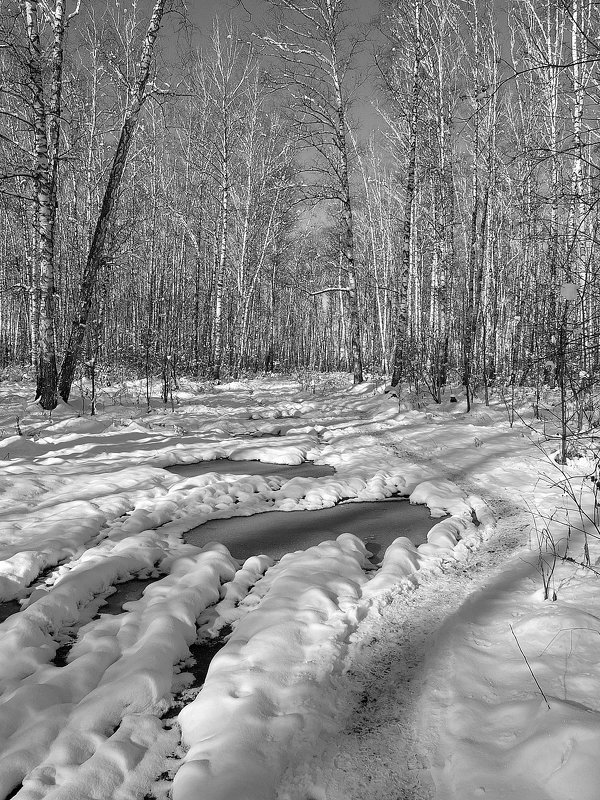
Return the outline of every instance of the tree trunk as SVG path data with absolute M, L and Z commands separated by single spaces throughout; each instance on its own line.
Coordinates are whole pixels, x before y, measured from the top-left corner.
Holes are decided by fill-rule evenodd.
M 72 323 L 59 378 L 58 389 L 62 398 L 67 402 L 70 393 L 87 328 L 94 290 L 101 267 L 106 261 L 106 242 L 115 207 L 128 153 L 132 142 L 141 109 L 147 96 L 146 87 L 149 79 L 153 49 L 159 30 L 166 0 L 156 0 L 142 48 L 135 87 L 130 96 L 130 101 L 121 130 L 89 251 L 80 286 L 78 305 Z
M 342 248 L 347 274 L 347 297 L 349 309 L 350 335 L 350 342 L 352 361 L 353 384 L 359 384 L 363 382 L 363 372 L 360 321 L 356 277 L 354 234 L 352 206 L 349 176 L 346 130 L 346 121 L 341 88 L 341 84 L 336 81 L 336 89 L 338 97 L 338 118 L 339 122 L 338 139 L 338 144 L 340 156 L 340 185 L 342 200 L 341 218 L 342 222 Z
M 229 191 L 228 178 L 228 165 L 227 156 L 225 155 L 222 166 L 223 172 L 221 192 L 220 225 L 220 232 L 218 261 L 216 265 L 214 315 L 213 355 L 212 378 L 216 381 L 220 381 L 223 350 L 223 298 L 224 276 L 227 253 Z M 225 142 L 223 153 L 227 153 L 227 143 Z
M 353 384 L 359 384 L 363 382 L 363 370 L 358 299 L 356 279 L 353 222 L 349 190 L 343 202 L 342 213 L 344 241 L 344 253 L 346 262 L 348 289 L 347 295 L 348 299 L 350 322 L 350 339 L 352 359 Z
M 39 284 L 33 288 L 35 301 L 39 290 L 39 304 L 35 310 L 38 317 L 36 373 L 36 398 L 45 410 L 51 410 L 57 405 L 57 375 L 54 326 L 54 254 L 55 190 L 53 183 L 54 164 L 57 155 L 49 152 L 47 125 L 47 110 L 45 101 L 37 0 L 26 0 L 24 5 L 29 52 L 28 66 L 32 87 L 32 100 L 35 154 L 35 221 L 37 245 L 37 272 Z
M 468 254 L 466 302 L 464 328 L 463 351 L 463 383 L 466 392 L 467 412 L 471 410 L 472 389 L 471 385 L 474 336 L 476 328 L 475 297 L 475 284 L 476 278 L 475 273 L 477 261 L 479 189 L 478 171 L 479 133 L 479 105 L 477 105 L 475 120 L 475 133 L 473 159 L 471 180 L 472 184 L 472 201 L 469 250 Z
M 403 224 L 403 235 L 399 282 L 399 302 L 396 321 L 395 343 L 391 386 L 397 386 L 402 377 L 407 346 L 408 330 L 408 304 L 411 252 L 412 222 L 415 191 L 419 89 L 419 75 L 421 38 L 420 23 L 420 0 L 416 0 L 414 7 L 415 21 L 415 47 L 412 74 L 412 87 L 410 116 L 409 145 Z

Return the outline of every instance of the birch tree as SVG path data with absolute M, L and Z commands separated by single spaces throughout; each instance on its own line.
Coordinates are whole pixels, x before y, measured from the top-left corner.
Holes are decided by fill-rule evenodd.
M 395 386 L 416 367 L 437 401 L 446 381 L 449 341 L 447 311 L 449 285 L 455 276 L 456 262 L 454 236 L 455 221 L 454 154 L 451 133 L 454 109 L 458 92 L 458 70 L 465 53 L 457 32 L 457 10 L 451 0 L 424 3 L 420 0 L 397 0 L 389 5 L 385 32 L 388 42 L 377 60 L 388 103 L 382 111 L 389 148 L 397 168 L 396 193 L 397 214 L 402 228 L 396 259 L 396 275 L 397 297 L 395 317 L 391 383 Z M 420 287 L 421 298 L 411 292 L 411 287 Z M 415 309 L 418 303 L 421 308 L 418 316 Z M 417 353 L 420 363 L 414 364 Z
M 310 178 L 313 199 L 338 203 L 341 235 L 340 248 L 346 285 L 334 289 L 343 292 L 347 298 L 353 376 L 354 384 L 363 382 L 363 369 L 353 211 L 353 195 L 350 176 L 351 139 L 349 133 L 349 115 L 351 107 L 351 81 L 360 38 L 350 22 L 352 11 L 348 0 L 282 0 L 273 6 L 278 9 L 276 32 L 262 37 L 279 59 L 280 83 L 289 93 L 291 108 L 299 128 L 299 137 Z
M 479 349 L 479 365 L 486 385 L 486 342 L 483 303 L 484 281 L 488 267 L 489 247 L 488 234 L 497 163 L 496 141 L 498 115 L 497 68 L 499 53 L 493 20 L 490 14 L 483 15 L 474 1 L 470 6 L 467 18 L 471 23 L 473 34 L 473 44 L 468 74 L 466 78 L 471 109 L 472 129 L 471 138 L 472 158 L 470 168 L 470 195 L 469 228 L 466 240 L 467 249 L 464 335 L 463 333 L 463 384 L 465 388 L 468 412 L 473 399 L 477 350 Z M 481 329 L 482 336 L 477 335 Z
M 397 386 L 403 376 L 403 369 L 409 358 L 409 284 L 411 265 L 412 226 L 416 185 L 417 153 L 417 136 L 419 127 L 423 88 L 422 63 L 424 56 L 422 25 L 422 0 L 412 0 L 408 5 L 401 4 L 396 8 L 391 31 L 393 43 L 389 69 L 383 71 L 387 86 L 398 108 L 407 108 L 406 115 L 401 114 L 399 126 L 390 116 L 387 121 L 396 140 L 406 151 L 405 166 L 404 199 L 402 214 L 402 241 L 398 272 L 398 288 L 399 294 L 396 317 L 394 350 L 391 381 L 392 386 Z M 406 138 L 402 129 L 406 128 Z M 400 47 L 403 52 L 397 52 Z
M 243 129 L 244 116 L 249 109 L 248 94 L 258 67 L 250 49 L 239 38 L 236 31 L 229 25 L 222 35 L 217 19 L 215 19 L 211 44 L 213 53 L 203 66 L 204 88 L 207 100 L 207 110 L 212 116 L 213 135 L 211 164 L 217 187 L 219 212 L 216 230 L 217 251 L 213 276 L 213 305 L 212 378 L 216 381 L 220 380 L 223 358 L 223 324 L 225 273 L 229 250 L 232 180 L 232 166 Z
M 32 358 L 36 371 L 36 398 L 44 409 L 51 410 L 57 404 L 57 380 L 54 301 L 55 295 L 55 236 L 57 209 L 64 47 L 65 32 L 69 21 L 65 0 L 55 0 L 53 4 L 39 3 L 35 0 L 22 0 L 18 6 L 10 3 L 3 25 L 10 20 L 4 34 L 8 40 L 4 46 L 13 57 L 13 79 L 18 72 L 20 77 L 11 84 L 5 72 L 0 83 L 0 119 L 15 122 L 15 138 L 2 136 L 19 155 L 17 162 L 21 167 L 12 166 L 2 178 L 10 182 L 22 179 L 20 192 L 27 192 L 26 185 L 33 185 L 33 195 L 30 199 L 35 244 L 32 256 L 31 283 L 31 330 Z M 23 157 L 29 151 L 30 167 L 25 166 Z M 22 28 L 15 23 L 20 17 Z

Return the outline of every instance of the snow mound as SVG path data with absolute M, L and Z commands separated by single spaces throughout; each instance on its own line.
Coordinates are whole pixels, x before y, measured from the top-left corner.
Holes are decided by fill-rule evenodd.
M 259 604 L 239 622 L 226 645 L 211 662 L 203 689 L 195 701 L 182 710 L 179 717 L 184 742 L 190 749 L 173 783 L 173 800 L 230 800 L 235 797 L 247 800 L 267 800 L 275 797 L 276 787 L 289 762 L 291 749 L 295 759 L 303 749 L 313 747 L 323 732 L 335 729 L 336 700 L 335 677 L 340 672 L 349 626 L 354 625 L 361 586 L 365 581 L 366 549 L 356 537 L 347 535 L 301 552 L 287 555 L 255 586 Z

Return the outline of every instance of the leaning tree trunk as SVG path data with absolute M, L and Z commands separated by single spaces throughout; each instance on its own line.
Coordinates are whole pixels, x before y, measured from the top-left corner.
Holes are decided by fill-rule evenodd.
M 116 204 L 127 157 L 133 138 L 141 109 L 147 97 L 146 88 L 149 79 L 153 49 L 158 34 L 166 0 L 156 0 L 146 35 L 143 43 L 136 84 L 132 92 L 109 175 L 80 286 L 78 305 L 72 323 L 59 378 L 58 389 L 62 399 L 68 400 L 85 336 L 95 287 L 100 270 L 106 259 L 106 243 L 112 217 Z

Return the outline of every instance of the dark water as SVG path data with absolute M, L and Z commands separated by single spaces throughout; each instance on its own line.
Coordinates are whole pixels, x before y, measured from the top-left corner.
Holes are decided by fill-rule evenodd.
M 228 519 L 212 520 L 184 534 L 184 541 L 200 547 L 212 541 L 222 542 L 238 560 L 243 560 L 255 554 L 265 554 L 277 560 L 289 551 L 302 550 L 324 541 L 334 539 L 342 533 L 353 533 L 363 540 L 373 555 L 372 561 L 376 563 L 380 561 L 388 545 L 398 536 L 406 536 L 416 545 L 425 542 L 427 533 L 434 523 L 426 507 L 413 505 L 403 498 L 394 498 L 388 500 L 372 502 L 345 503 L 329 508 L 312 511 L 272 512 Z M 134 578 L 115 586 L 116 590 L 99 609 L 98 614 L 122 614 L 124 604 L 140 599 L 145 588 L 158 578 L 142 579 Z M 64 659 L 62 652 L 56 655 Z
M 115 586 L 115 592 L 108 597 L 103 604 L 99 607 L 98 612 L 93 619 L 98 619 L 103 614 L 119 615 L 124 611 L 123 605 L 129 602 L 139 600 L 142 596 L 144 589 L 149 585 L 160 579 L 155 577 L 147 579 L 133 578 Z M 77 634 L 73 633 L 66 642 L 65 642 L 58 648 L 52 661 L 54 666 L 61 667 L 65 666 L 68 662 L 68 657 L 71 649 L 77 638 Z
M 340 504 L 331 508 L 312 511 L 271 512 L 245 517 L 209 521 L 183 535 L 186 542 L 200 546 L 212 541 L 218 541 L 226 545 L 234 557 L 241 560 L 256 554 L 266 554 L 277 560 L 287 552 L 307 548 L 347 532 L 355 534 L 366 542 L 376 562 L 382 557 L 387 546 L 398 536 L 407 536 L 416 545 L 423 543 L 433 522 L 426 507 L 412 505 L 402 497 L 382 501 Z M 335 470 L 330 466 L 304 462 L 299 465 L 285 465 L 252 461 L 234 461 L 227 459 L 214 460 L 170 467 L 169 471 L 183 477 L 200 475 L 209 472 L 258 475 L 274 475 L 289 479 L 296 477 L 321 477 L 335 474 Z
M 186 542 L 200 547 L 214 540 L 223 543 L 236 559 L 243 560 L 255 554 L 266 554 L 278 561 L 287 552 L 305 549 L 348 532 L 354 534 L 363 540 L 373 555 L 372 560 L 375 564 L 380 561 L 388 545 L 398 536 L 406 536 L 417 546 L 425 541 L 433 522 L 426 507 L 413 505 L 403 498 L 394 498 L 375 502 L 343 503 L 333 507 L 311 511 L 271 512 L 228 519 L 212 520 L 184 534 Z M 245 475 L 276 475 L 284 478 L 329 476 L 335 473 L 333 467 L 306 462 L 299 465 L 285 465 L 252 461 L 232 461 L 228 458 L 170 467 L 169 471 L 184 477 L 212 472 Z M 157 579 L 135 579 L 116 585 L 116 590 L 99 609 L 100 614 L 121 614 L 125 603 L 140 599 L 145 588 Z M 0 602 L 0 623 L 22 608 L 18 601 Z M 56 655 L 59 662 L 64 663 L 70 646 L 67 642 Z
M 18 612 L 21 610 L 21 606 L 18 600 L 9 600 L 11 601 L 0 602 L 0 623 L 4 622 L 5 620 L 13 614 Z
M 247 517 L 237 517 L 229 519 L 212 520 L 184 534 L 184 541 L 200 547 L 211 541 L 217 541 L 226 545 L 235 558 L 243 560 L 254 554 L 266 554 L 277 560 L 287 552 L 308 548 L 323 541 L 334 539 L 342 533 L 350 532 L 361 538 L 373 554 L 375 562 L 380 560 L 387 546 L 399 536 L 407 536 L 416 546 L 426 541 L 426 535 L 434 523 L 426 506 L 411 505 L 406 499 L 396 498 L 373 502 L 345 503 L 330 508 L 311 511 L 268 512 Z
M 238 475 L 276 475 L 288 479 L 295 477 L 323 477 L 335 474 L 334 468 L 328 465 L 317 465 L 312 462 L 304 462 L 298 465 L 286 465 L 269 463 L 257 461 L 237 461 L 224 458 L 216 460 L 177 465 L 166 468 L 166 470 L 182 477 L 190 477 L 213 472 L 221 474 L 226 473 Z
M 194 685 L 199 686 L 204 683 L 211 661 L 218 651 L 226 644 L 226 640 L 231 631 L 231 627 L 227 625 L 221 631 L 219 637 L 215 639 L 204 639 L 197 641 L 189 647 L 190 654 L 194 659 L 194 664 L 190 666 L 186 667 L 186 672 L 190 672 L 194 677 Z
M 123 612 L 123 604 L 138 600 L 142 597 L 143 592 L 146 587 L 161 578 L 154 578 L 144 579 L 134 578 L 126 581 L 115 586 L 116 591 L 106 598 L 105 604 L 101 605 L 98 611 L 99 614 L 119 614 Z

